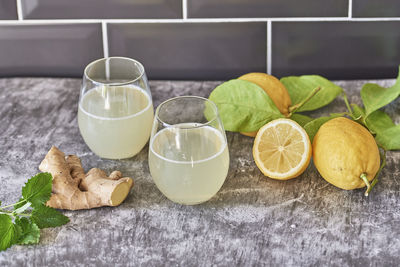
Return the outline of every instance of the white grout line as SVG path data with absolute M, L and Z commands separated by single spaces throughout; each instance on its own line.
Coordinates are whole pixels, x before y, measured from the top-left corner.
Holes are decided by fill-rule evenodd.
M 23 20 L 23 16 L 22 7 L 21 0 L 16 0 L 17 13 L 18 19 L 19 21 Z
M 267 73 L 271 75 L 272 71 L 272 57 L 271 59 L 272 53 L 272 39 L 271 41 L 272 35 L 272 23 L 273 22 L 269 21 L 267 23 L 267 53 L 266 57 L 267 63 Z
M 187 18 L 187 0 L 182 0 L 182 10 L 183 20 L 186 20 Z
M 102 22 L 102 32 L 103 48 L 103 52 L 104 58 L 108 58 L 109 56 L 108 41 L 108 37 L 107 24 L 106 22 Z
M 306 17 L 304 18 L 223 18 L 211 19 L 209 18 L 205 19 L 201 18 L 199 19 L 195 18 L 179 19 L 66 19 L 26 20 L 0 20 L 0 25 L 29 24 L 69 24 L 92 23 L 164 23 L 224 23 L 247 22 L 269 22 L 267 21 L 276 22 L 312 22 L 333 21 L 331 22 L 340 21 L 356 21 L 354 22 L 361 21 L 361 22 L 368 21 L 400 21 L 400 17 L 378 18 L 358 18 L 338 17 L 312 18 Z
M 351 20 L 352 16 L 352 9 L 353 3 L 352 5 L 352 0 L 349 0 L 348 11 L 348 18 L 350 18 Z

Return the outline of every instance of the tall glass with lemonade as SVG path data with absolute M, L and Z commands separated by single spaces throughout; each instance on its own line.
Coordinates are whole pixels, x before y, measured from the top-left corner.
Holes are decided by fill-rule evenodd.
M 79 101 L 78 116 L 78 123 L 81 134 L 88 147 L 96 154 L 102 158 L 117 159 L 129 158 L 137 154 L 142 149 L 149 139 L 153 118 L 153 107 L 151 94 L 143 65 L 137 61 L 132 59 L 120 57 L 111 57 L 97 60 L 89 64 L 85 69 Z
M 217 106 L 206 98 L 187 96 L 174 98 L 161 103 L 156 111 L 150 140 L 149 157 L 149 166 L 152 177 L 159 190 L 168 198 L 177 203 L 191 205 L 202 203 L 213 197 L 219 190 L 223 184 L 227 175 L 229 166 L 229 153 L 224 129 L 218 114 Z

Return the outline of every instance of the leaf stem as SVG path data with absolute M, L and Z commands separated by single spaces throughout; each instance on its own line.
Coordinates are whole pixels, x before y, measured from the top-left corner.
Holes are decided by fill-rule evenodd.
M 289 113 L 288 117 L 289 117 L 306 103 L 317 93 L 321 90 L 321 87 L 317 87 L 313 90 L 312 90 L 308 96 L 300 102 L 294 105 L 289 107 Z
M 365 196 L 369 196 L 368 195 L 372 188 L 371 189 L 371 184 L 369 182 L 365 173 L 362 173 L 360 176 L 360 177 L 366 185 L 367 187 L 367 189 L 364 194 Z
M 353 116 L 353 112 L 349 103 L 348 100 L 346 93 L 343 91 L 342 96 L 346 106 L 351 115 L 352 118 Z
M 0 210 L 0 214 L 5 214 L 15 217 L 15 215 L 23 216 L 27 216 L 30 217 L 31 215 L 32 214 L 24 213 L 16 213 L 12 211 L 2 210 Z
M 383 153 L 380 153 L 382 160 L 381 166 L 380 167 L 377 173 L 371 183 L 371 186 L 369 190 L 368 189 L 367 187 L 367 192 L 365 193 L 369 194 L 369 193 L 378 181 L 379 181 L 378 178 L 382 170 L 386 165 L 386 151 L 385 149 Z
M 2 209 L 14 206 L 20 204 L 24 202 L 26 202 L 26 200 L 24 199 L 22 200 L 12 204 L 0 207 L 0 209 Z

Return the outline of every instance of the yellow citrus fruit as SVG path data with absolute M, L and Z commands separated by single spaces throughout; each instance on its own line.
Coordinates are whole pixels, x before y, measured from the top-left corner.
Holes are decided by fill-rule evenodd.
M 262 173 L 268 177 L 280 180 L 285 180 L 297 177 L 305 171 L 310 162 L 312 151 L 310 140 L 305 130 L 298 124 L 294 121 L 289 119 L 278 119 L 270 122 L 260 128 L 256 136 L 253 147 L 253 156 L 256 164 Z
M 289 108 L 292 103 L 288 92 L 286 88 L 280 81 L 280 80 L 273 76 L 265 73 L 249 73 L 237 78 L 239 79 L 248 81 L 254 83 L 263 89 L 268 95 L 277 107 L 282 114 L 286 116 L 289 114 Z M 257 131 L 253 132 L 241 132 L 241 134 L 252 137 L 256 137 Z
M 350 190 L 366 186 L 360 176 L 364 173 L 370 182 L 375 176 L 380 166 L 380 161 L 379 150 L 373 137 L 367 129 L 359 124 L 349 119 L 343 117 L 339 117 L 331 120 L 323 124 L 318 131 L 313 140 L 313 159 L 316 167 L 323 178 L 328 182 L 342 189 Z

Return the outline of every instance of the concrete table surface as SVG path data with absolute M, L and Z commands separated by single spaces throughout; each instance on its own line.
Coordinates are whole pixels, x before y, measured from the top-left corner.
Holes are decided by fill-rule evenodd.
M 395 266 L 400 264 L 400 152 L 389 152 L 387 163 L 379 182 L 369 197 L 363 197 L 364 190 L 346 191 L 334 187 L 321 178 L 312 163 L 303 175 L 290 181 L 278 181 L 264 177 L 257 168 L 252 158 L 252 147 L 253 139 L 236 133 L 227 133 L 231 160 L 229 174 L 222 188 L 216 196 L 204 204 L 193 206 L 174 204 L 163 196 L 152 181 L 147 164 L 148 149 L 147 145 L 136 157 L 125 160 L 105 160 L 94 155 L 85 144 L 79 133 L 76 117 L 80 83 L 78 79 L 18 78 L 0 79 L 0 199 L 6 204 L 18 200 L 21 188 L 27 179 L 38 172 L 38 165 L 52 145 L 56 145 L 67 154 L 77 154 L 82 160 L 84 168 L 98 167 L 110 172 L 116 169 L 135 179 L 135 186 L 122 206 L 79 211 L 64 211 L 71 221 L 65 226 L 42 230 L 39 245 L 15 246 L 0 254 L 0 266 L 164 266 L 178 265 L 183 266 L 259 266 L 263 265 L 284 266 L 315 265 L 352 266 Z M 150 83 L 155 107 L 163 100 L 180 95 L 193 95 L 206 96 L 221 82 L 186 82 L 155 81 Z M 345 89 L 351 102 L 360 103 L 359 91 L 364 81 L 336 82 Z M 315 116 L 345 110 L 344 103 L 338 98 L 328 106 L 308 115 Z M 386 108 L 396 122 L 400 123 L 400 102 Z M 394 84 L 393 80 L 375 81 L 384 86 Z

